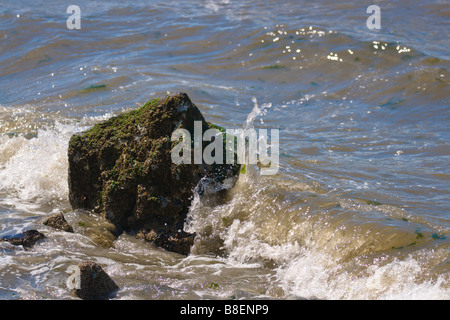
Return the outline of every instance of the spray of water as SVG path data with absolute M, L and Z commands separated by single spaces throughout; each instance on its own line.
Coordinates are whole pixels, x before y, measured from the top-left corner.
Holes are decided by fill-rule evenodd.
M 361 212 L 375 209 L 365 204 L 359 204 L 349 199 L 334 199 L 312 183 L 289 181 L 259 175 L 257 166 L 248 166 L 245 174 L 241 173 L 235 186 L 229 190 L 225 198 L 218 202 L 213 193 L 195 194 L 185 227 L 187 232 L 195 232 L 197 236 L 192 252 L 193 256 L 214 255 L 224 258 L 229 265 L 268 268 L 275 272 L 275 280 L 282 289 L 281 296 L 332 299 L 420 299 L 424 298 L 443 299 L 448 291 L 444 284 L 449 281 L 440 276 L 433 280 L 424 278 L 424 271 L 436 264 L 443 263 L 445 252 L 413 251 L 399 255 L 393 248 L 401 247 L 413 242 L 417 236 L 413 227 L 409 229 L 388 227 L 374 215 L 363 216 Z M 259 105 L 253 97 L 254 106 L 242 128 L 253 129 L 257 117 L 267 115 L 270 104 Z M 380 215 L 397 208 L 379 206 Z

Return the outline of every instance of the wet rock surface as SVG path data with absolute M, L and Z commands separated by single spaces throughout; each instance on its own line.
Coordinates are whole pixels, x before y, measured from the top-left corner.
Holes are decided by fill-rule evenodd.
M 72 289 L 75 294 L 82 299 L 89 300 L 95 300 L 106 299 L 112 296 L 119 288 L 117 285 L 103 269 L 100 265 L 94 262 L 90 261 L 84 261 L 78 264 L 79 272 L 79 288 Z
M 45 239 L 45 237 L 43 234 L 36 230 L 28 230 L 19 234 L 7 237 L 2 238 L 3 241 L 6 241 L 13 245 L 19 246 L 20 245 L 28 249 L 32 247 L 40 240 Z
M 194 241 L 195 235 L 187 233 L 183 231 L 179 230 L 176 232 L 162 232 L 158 233 L 153 230 L 141 230 L 136 237 L 155 244 L 157 246 L 165 249 L 169 251 L 187 255 L 190 251 L 190 247 L 191 247 Z
M 74 231 L 72 227 L 66 220 L 63 214 L 64 213 L 56 213 L 47 218 L 43 221 L 43 224 L 58 230 L 73 233 Z
M 68 150 L 69 166 L 69 197 L 72 207 L 91 210 L 100 214 L 115 226 L 117 235 L 125 231 L 135 234 L 139 237 L 168 250 L 188 255 L 195 236 L 183 232 L 183 227 L 193 195 L 193 190 L 204 177 L 220 182 L 236 176 L 240 168 L 238 164 L 193 164 L 173 164 L 170 153 L 176 143 L 171 141 L 171 135 L 175 129 L 186 129 L 194 137 L 194 121 L 200 121 L 202 132 L 215 126 L 209 124 L 184 92 L 170 95 L 163 99 L 153 99 L 139 109 L 118 116 L 96 125 L 88 131 L 73 136 L 70 141 Z M 192 160 L 194 151 L 192 147 Z

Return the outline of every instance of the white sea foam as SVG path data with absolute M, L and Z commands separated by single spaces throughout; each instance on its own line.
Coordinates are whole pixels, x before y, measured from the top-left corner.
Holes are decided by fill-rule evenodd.
M 414 257 L 409 257 L 403 260 L 396 259 L 384 265 L 371 265 L 365 271 L 357 275 L 341 270 L 342 266 L 336 263 L 326 255 L 312 250 L 303 250 L 303 254 L 277 269 L 277 274 L 280 284 L 287 294 L 303 297 L 312 297 L 324 299 L 448 299 L 448 290 L 442 285 L 445 281 L 441 276 L 435 281 L 424 281 L 419 279 L 423 276 L 423 271 L 419 262 Z
M 67 198 L 68 193 L 67 176 L 67 149 L 69 139 L 74 130 L 72 126 L 57 124 L 54 129 L 39 129 L 36 137 L 29 139 L 22 136 L 14 137 L 10 138 L 6 136 L 1 137 L 0 156 L 2 160 L 2 166 L 0 170 L 0 188 L 11 192 L 20 200 L 41 202 L 56 199 L 61 201 Z
M 41 128 L 30 138 L 23 135 L 0 135 L 0 191 L 5 191 L 5 197 L 1 199 L 2 203 L 29 211 L 32 211 L 48 203 L 65 203 L 68 199 L 68 189 L 67 176 L 68 164 L 67 153 L 69 140 L 73 134 L 87 129 L 89 125 L 98 121 L 108 119 L 113 114 L 105 114 L 105 116 L 85 118 L 78 122 L 69 122 L 64 123 L 56 121 L 54 125 Z

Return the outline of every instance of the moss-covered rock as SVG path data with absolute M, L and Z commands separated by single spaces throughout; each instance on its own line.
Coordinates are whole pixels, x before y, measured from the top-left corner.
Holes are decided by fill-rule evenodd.
M 239 170 L 239 165 L 215 164 L 174 164 L 171 159 L 171 153 L 173 146 L 171 139 L 172 132 L 176 129 L 185 129 L 194 135 L 194 121 L 201 121 L 203 132 L 210 128 L 199 110 L 184 93 L 170 95 L 163 99 L 153 99 L 139 109 L 112 118 L 96 125 L 86 132 L 75 135 L 70 139 L 68 152 L 69 162 L 69 199 L 73 208 L 91 209 L 101 214 L 116 226 L 116 234 L 126 231 L 136 233 L 142 238 L 166 249 L 177 252 L 187 254 L 194 237 L 183 232 L 183 226 L 193 195 L 193 190 L 202 178 L 207 177 L 219 182 L 227 178 L 235 177 Z
M 74 231 L 72 227 L 65 219 L 64 215 L 60 212 L 61 213 L 56 213 L 50 216 L 43 221 L 43 224 L 53 228 L 67 232 L 73 233 Z

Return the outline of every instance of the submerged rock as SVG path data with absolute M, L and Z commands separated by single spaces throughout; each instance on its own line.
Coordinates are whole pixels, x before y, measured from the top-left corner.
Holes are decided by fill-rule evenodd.
M 77 221 L 74 225 L 75 232 L 76 232 L 91 239 L 95 244 L 104 248 L 110 248 L 114 246 L 114 241 L 117 239 L 115 226 L 110 222 L 93 212 L 88 211 L 84 210 L 76 210 L 77 217 Z
M 118 116 L 96 125 L 88 131 L 73 136 L 69 143 L 68 155 L 69 161 L 69 197 L 72 207 L 92 210 L 101 214 L 116 226 L 117 235 L 124 231 L 137 234 L 141 238 L 165 249 L 187 255 L 195 237 L 182 231 L 184 223 L 193 195 L 193 190 L 204 177 L 220 183 L 229 178 L 236 177 L 241 166 L 234 164 L 193 164 L 174 164 L 171 159 L 171 151 L 176 143 L 170 140 L 174 129 L 186 129 L 193 137 L 194 129 L 194 121 L 200 121 L 202 133 L 213 126 L 207 123 L 199 110 L 184 93 L 169 95 L 164 99 L 155 99 L 148 102 L 141 108 Z
M 181 230 L 174 231 L 162 232 L 158 233 L 153 230 L 142 230 L 135 236 L 139 239 L 143 239 L 146 241 L 153 243 L 157 246 L 165 249 L 169 251 L 175 252 L 186 255 L 190 252 L 190 248 L 194 241 L 195 235 L 187 233 Z
M 71 225 L 66 221 L 64 216 L 63 213 L 57 213 L 52 215 L 43 221 L 43 224 L 58 230 L 60 230 L 68 232 L 73 233 L 74 231 Z
M 78 264 L 79 272 L 80 270 L 79 288 L 73 289 L 75 294 L 82 299 L 91 300 L 105 299 L 109 297 L 116 291 L 120 288 L 117 285 L 103 269 L 97 263 L 90 261 L 85 261 Z
M 35 245 L 37 241 L 44 239 L 45 237 L 43 234 L 36 230 L 28 230 L 14 236 L 6 237 L 2 238 L 3 241 L 7 241 L 13 245 L 17 245 L 17 246 L 21 245 L 26 248 L 30 248 Z

